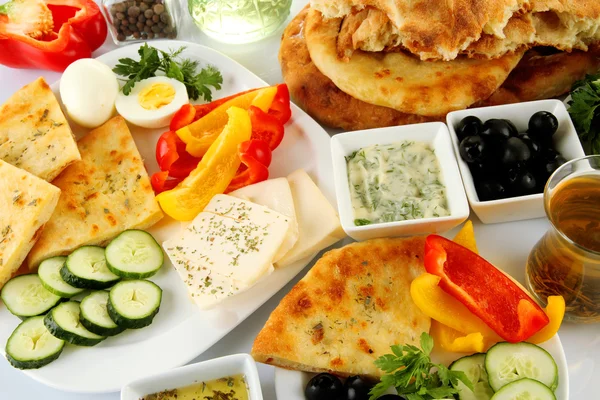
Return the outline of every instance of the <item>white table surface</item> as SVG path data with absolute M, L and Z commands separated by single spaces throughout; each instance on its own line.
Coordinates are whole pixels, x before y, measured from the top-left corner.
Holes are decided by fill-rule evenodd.
M 563 343 L 568 363 L 570 379 L 570 400 L 585 400 L 600 399 L 597 386 L 600 375 L 600 324 L 588 325 L 579 325 L 564 323 L 559 333 Z M 283 82 L 277 56 L 281 31 L 269 38 L 254 44 L 244 45 L 227 45 L 213 41 L 198 31 L 186 12 L 183 12 L 185 18 L 179 39 L 210 46 L 228 55 L 271 84 Z M 29 378 L 18 370 L 12 368 L 4 358 L 0 357 L 0 400 L 116 400 L 120 398 L 119 393 L 92 395 L 68 393 L 49 388 Z M 303 272 L 246 320 L 213 347 L 192 362 L 193 363 L 230 354 L 250 351 L 253 340 L 281 299 L 304 274 Z M 19 88 L 40 76 L 44 76 L 50 84 L 59 79 L 60 74 L 41 70 L 20 70 L 10 69 L 0 65 L 0 104 Z M 275 400 L 274 379 L 274 371 L 272 367 L 258 364 L 264 400 Z M 526 222 L 483 227 L 480 229 L 502 229 L 508 233 L 520 230 Z M 535 220 L 527 223 L 537 228 L 538 237 L 529 239 L 532 246 L 546 227 L 546 222 L 542 220 Z M 116 48 L 111 39 L 107 38 L 106 42 L 94 55 L 98 55 Z M 305 0 L 294 0 L 290 18 L 309 1 Z M 489 247 L 488 252 L 499 251 L 488 241 L 481 249 L 483 254 L 487 254 L 485 246 Z M 514 276 L 522 281 L 524 276 L 521 268 Z M 479 240 L 483 232 L 476 231 Z M 502 240 L 498 240 L 497 244 L 502 247 Z

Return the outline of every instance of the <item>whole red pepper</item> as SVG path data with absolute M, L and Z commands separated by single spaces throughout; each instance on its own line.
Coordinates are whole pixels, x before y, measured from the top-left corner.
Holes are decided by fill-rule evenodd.
M 498 269 L 475 253 L 449 240 L 437 235 L 431 235 L 426 238 L 424 261 L 427 272 L 439 276 L 441 280 L 439 286 L 462 303 L 472 312 L 481 319 L 502 338 L 513 343 L 524 341 L 548 324 L 549 320 L 547 316 L 535 301 L 517 284 Z
M 91 57 L 93 51 L 103 44 L 107 35 L 107 26 L 98 6 L 93 0 L 13 0 L 0 7 L 0 64 L 15 68 L 28 68 L 45 69 L 61 72 L 71 63 L 78 59 Z

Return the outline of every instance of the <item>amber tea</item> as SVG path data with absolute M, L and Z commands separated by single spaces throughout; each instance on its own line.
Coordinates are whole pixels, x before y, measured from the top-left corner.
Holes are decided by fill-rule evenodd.
M 593 172 L 563 180 L 554 188 L 546 205 L 548 215 L 555 229 L 549 231 L 536 245 L 529 256 L 527 268 L 528 285 L 541 302 L 545 302 L 548 296 L 561 295 L 565 298 L 567 318 L 574 321 L 589 322 L 600 321 L 600 173 Z

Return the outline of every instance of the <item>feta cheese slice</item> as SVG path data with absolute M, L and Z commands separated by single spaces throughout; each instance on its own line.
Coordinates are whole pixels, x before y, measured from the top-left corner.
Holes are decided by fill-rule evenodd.
M 274 258 L 273 262 L 277 262 L 290 251 L 298 240 L 299 232 L 294 203 L 289 183 L 286 178 L 271 179 L 242 188 L 230 193 L 228 195 L 243 199 L 265 206 L 288 217 L 290 221 L 290 228 L 279 250 Z
M 325 197 L 318 187 L 304 170 L 297 170 L 287 177 L 292 193 L 299 229 L 299 237 L 294 247 L 281 259 L 276 263 L 276 267 L 284 267 L 323 249 L 346 237 L 345 233 L 342 228 L 336 211 Z

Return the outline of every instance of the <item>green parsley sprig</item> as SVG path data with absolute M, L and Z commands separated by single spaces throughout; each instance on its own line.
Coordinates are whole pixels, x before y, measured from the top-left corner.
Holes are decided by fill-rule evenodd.
M 374 400 L 381 396 L 391 387 L 395 387 L 398 393 L 404 396 L 409 400 L 418 400 L 441 399 L 452 397 L 459 392 L 455 387 L 460 381 L 473 391 L 473 384 L 462 371 L 452 371 L 442 364 L 436 364 L 432 363 L 430 356 L 434 343 L 432 337 L 424 331 L 420 338 L 421 349 L 412 345 L 391 345 L 392 354 L 387 354 L 380 357 L 375 361 L 375 365 L 386 373 L 381 380 L 370 392 L 370 400 Z
M 582 80 L 578 81 L 573 85 L 571 93 L 571 99 L 568 110 L 582 142 L 587 151 L 592 154 L 600 154 L 600 74 L 588 75 Z
M 156 76 L 156 72 L 161 71 L 168 77 L 181 81 L 185 85 L 189 99 L 196 100 L 201 96 L 207 101 L 212 101 L 212 93 L 210 87 L 220 91 L 223 78 L 219 70 L 213 66 L 208 66 L 197 72 L 200 62 L 189 59 L 183 59 L 179 57 L 186 47 L 167 52 L 154 48 L 146 43 L 138 49 L 139 61 L 129 58 L 121 58 L 113 70 L 116 74 L 127 78 L 122 90 L 125 95 L 129 95 L 136 83 L 145 79 Z

